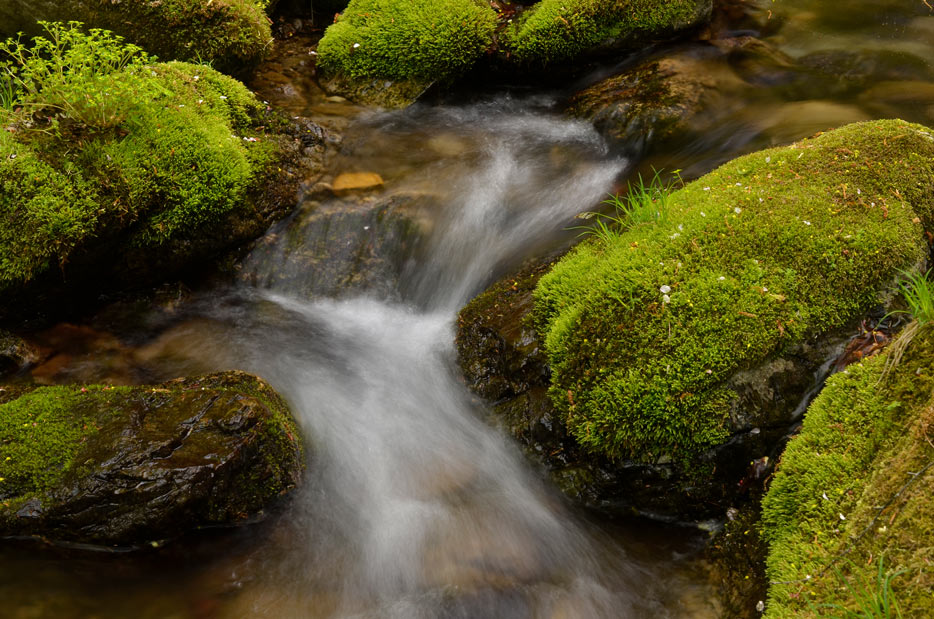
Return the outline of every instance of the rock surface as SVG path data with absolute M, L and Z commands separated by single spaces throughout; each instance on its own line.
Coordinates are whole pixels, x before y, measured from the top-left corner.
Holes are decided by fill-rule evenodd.
M 242 372 L 227 372 L 195 378 L 179 379 L 154 387 L 49 387 L 0 393 L 0 536 L 35 536 L 55 541 L 127 546 L 136 546 L 176 536 L 201 527 L 234 525 L 254 519 L 300 482 L 305 464 L 300 434 L 283 401 L 265 382 Z
M 0 328 L 0 377 L 19 371 L 35 363 L 39 360 L 39 354 L 37 350 L 21 338 Z

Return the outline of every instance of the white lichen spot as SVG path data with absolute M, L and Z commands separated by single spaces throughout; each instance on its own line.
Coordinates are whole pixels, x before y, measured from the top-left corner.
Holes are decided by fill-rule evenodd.
M 666 294 L 671 292 L 671 287 L 668 285 L 662 285 L 659 289 L 662 294 Z
M 667 304 L 670 303 L 670 299 L 669 295 L 666 294 L 662 296 L 662 300 L 663 304 Z
M 812 225 L 811 224 L 811 222 L 807 220 L 804 220 L 803 223 L 808 226 Z
M 735 207 L 734 210 L 734 211 L 736 214 L 740 214 L 742 211 L 743 210 L 739 207 Z

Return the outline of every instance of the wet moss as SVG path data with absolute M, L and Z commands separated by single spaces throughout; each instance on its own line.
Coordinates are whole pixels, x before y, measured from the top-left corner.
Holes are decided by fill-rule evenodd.
M 927 250 L 923 232 L 932 225 L 934 186 L 934 139 L 929 129 L 898 120 L 855 124 L 791 146 L 764 151 L 737 159 L 671 195 L 661 223 L 638 225 L 608 243 L 595 240 L 581 244 L 540 281 L 535 294 L 536 326 L 544 338 L 552 375 L 550 395 L 577 440 L 592 452 L 615 458 L 652 462 L 665 456 L 686 462 L 728 438 L 728 408 L 735 395 L 726 385 L 730 377 L 804 341 L 845 324 L 877 303 L 900 269 L 922 262 Z
M 100 407 L 95 414 L 79 404 L 88 399 L 88 390 L 75 387 L 50 387 L 33 391 L 0 406 L 0 501 L 27 495 L 41 494 L 53 488 L 67 472 L 79 465 L 75 458 L 83 443 L 96 431 L 103 418 L 112 414 L 112 399 L 126 396 L 126 388 L 110 388 L 97 398 Z
M 698 22 L 710 9 L 709 3 L 696 0 L 678 0 L 666 2 L 651 0 L 543 0 L 522 15 L 516 24 L 505 32 L 505 47 L 518 61 L 547 64 L 572 58 L 609 40 L 617 39 L 631 42 L 666 35 Z
M 808 409 L 800 433 L 790 441 L 763 505 L 763 535 L 769 545 L 767 568 L 770 586 L 766 617 L 815 617 L 855 612 L 885 593 L 884 577 L 891 577 L 891 592 L 903 617 L 932 616 L 934 605 L 930 592 L 934 584 L 934 506 L 929 499 L 934 488 L 934 452 L 929 431 L 934 421 L 934 335 L 927 327 L 912 341 L 899 365 L 883 380 L 887 354 L 871 358 L 831 378 L 823 391 Z

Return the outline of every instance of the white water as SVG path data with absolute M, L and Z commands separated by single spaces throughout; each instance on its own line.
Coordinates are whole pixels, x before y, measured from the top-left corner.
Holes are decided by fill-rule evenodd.
M 497 111 L 510 106 L 499 104 L 423 113 L 415 119 L 389 116 L 368 121 L 383 131 L 417 122 L 472 136 L 471 163 L 444 167 L 444 211 L 436 213 L 423 262 L 409 267 L 401 285 L 406 292 L 402 303 L 369 298 L 306 300 L 275 289 L 260 291 L 281 335 L 270 339 L 271 326 L 264 321 L 240 335 L 250 368 L 270 380 L 291 403 L 313 450 L 309 483 L 293 509 L 297 539 L 290 558 L 272 560 L 267 567 L 282 593 L 275 604 L 255 603 L 249 612 L 279 616 L 290 613 L 345 617 L 617 617 L 668 616 L 650 576 L 603 535 L 585 530 L 501 433 L 487 424 L 453 370 L 453 327 L 456 311 L 504 265 L 514 265 L 529 247 L 560 232 L 573 215 L 603 199 L 626 162 L 608 157 L 602 142 L 589 126 L 533 114 Z M 555 164 L 555 149 L 569 150 L 571 165 Z M 309 568 L 319 561 L 330 564 L 332 571 Z M 315 601 L 327 591 L 326 610 Z

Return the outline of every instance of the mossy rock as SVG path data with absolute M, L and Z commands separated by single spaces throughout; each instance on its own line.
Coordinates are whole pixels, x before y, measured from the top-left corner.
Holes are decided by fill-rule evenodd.
M 300 482 L 304 466 L 301 436 L 284 402 L 264 381 L 242 372 L 228 372 L 196 378 L 180 379 L 152 387 L 40 387 L 0 404 L 0 536 L 36 536 L 52 540 L 107 545 L 136 546 L 177 536 L 200 527 L 236 524 L 254 519 Z
M 0 4 L 0 37 L 13 36 L 20 32 L 30 35 L 41 34 L 36 21 L 81 21 L 89 27 L 110 30 L 164 60 L 179 60 L 209 63 L 219 69 L 230 71 L 242 70 L 258 63 L 266 54 L 272 43 L 270 22 L 264 10 L 266 3 L 261 0 L 182 0 L 103 2 L 96 0 L 7 0 Z
M 139 60 L 118 71 L 92 76 L 61 88 L 73 100 L 86 93 L 95 104 L 62 110 L 40 108 L 31 117 L 0 111 L 0 321 L 42 308 L 44 296 L 64 290 L 88 296 L 105 289 L 158 282 L 187 266 L 261 234 L 272 222 L 294 208 L 300 169 L 304 175 L 321 162 L 304 154 L 322 146 L 302 147 L 306 137 L 301 128 L 278 117 L 241 83 L 208 67 L 180 62 L 156 63 Z M 99 45 L 106 50 L 121 49 L 124 44 L 106 36 Z M 105 86 L 120 95 L 99 97 Z
M 734 375 L 727 385 L 736 395 L 730 406 L 731 439 L 684 467 L 667 457 L 650 463 L 609 457 L 584 448 L 569 431 L 565 413 L 557 408 L 548 394 L 552 375 L 543 341 L 532 322 L 533 295 L 540 278 L 554 266 L 557 256 L 533 261 L 489 287 L 460 311 L 456 339 L 459 364 L 469 388 L 491 403 L 491 421 L 515 439 L 530 457 L 544 467 L 555 486 L 575 502 L 611 514 L 638 514 L 670 521 L 697 522 L 713 517 L 722 518 L 729 508 L 748 501 L 770 469 L 768 460 L 796 418 L 802 397 L 813 388 L 822 364 L 841 350 L 844 333 L 833 333 L 815 342 L 806 342 L 773 359 Z M 758 470 L 753 462 L 767 465 Z
M 604 242 L 596 238 L 580 245 L 541 279 L 535 293 L 536 328 L 542 335 L 552 373 L 550 395 L 577 441 L 593 453 L 615 459 L 650 463 L 669 459 L 691 467 L 703 453 L 731 439 L 737 390 L 729 383 L 734 376 L 843 326 L 879 303 L 900 270 L 922 263 L 929 252 L 924 232 L 934 223 L 934 134 L 923 126 L 892 120 L 854 124 L 799 143 L 738 158 L 669 196 L 658 223 L 638 225 Z
M 504 48 L 514 60 L 520 63 L 545 65 L 565 61 L 598 47 L 636 47 L 657 39 L 667 38 L 677 32 L 705 22 L 711 16 L 712 4 L 711 0 L 674 0 L 662 2 L 655 0 L 542 0 L 523 13 L 517 21 L 503 32 Z
M 879 354 L 832 377 L 808 410 L 799 434 L 789 442 L 763 504 L 762 534 L 769 547 L 767 569 L 770 586 L 765 614 L 766 618 L 844 616 L 860 616 L 868 604 L 888 593 L 903 617 L 926 617 L 934 615 L 934 569 L 934 503 L 929 499 L 934 491 L 934 449 L 929 432 L 934 422 L 934 334 L 928 325 L 910 342 L 901 361 L 885 375 L 891 353 Z
M 496 68 L 523 74 L 532 66 L 551 67 L 601 47 L 637 47 L 653 40 L 667 37 L 707 20 L 711 12 L 711 0 L 677 0 L 669 3 L 652 0 L 544 0 L 527 8 L 506 3 L 509 12 L 499 13 L 484 0 L 352 0 L 336 22 L 328 28 L 318 47 L 318 66 L 329 88 L 360 101 L 395 107 L 407 105 L 434 84 L 447 85 L 485 59 Z M 506 20 L 519 9 L 518 18 Z
M 495 12 L 482 0 L 352 0 L 337 21 L 328 28 L 318 47 L 318 68 L 334 88 L 362 100 L 397 107 L 409 104 L 434 82 L 449 80 L 469 69 L 492 44 L 496 21 Z

